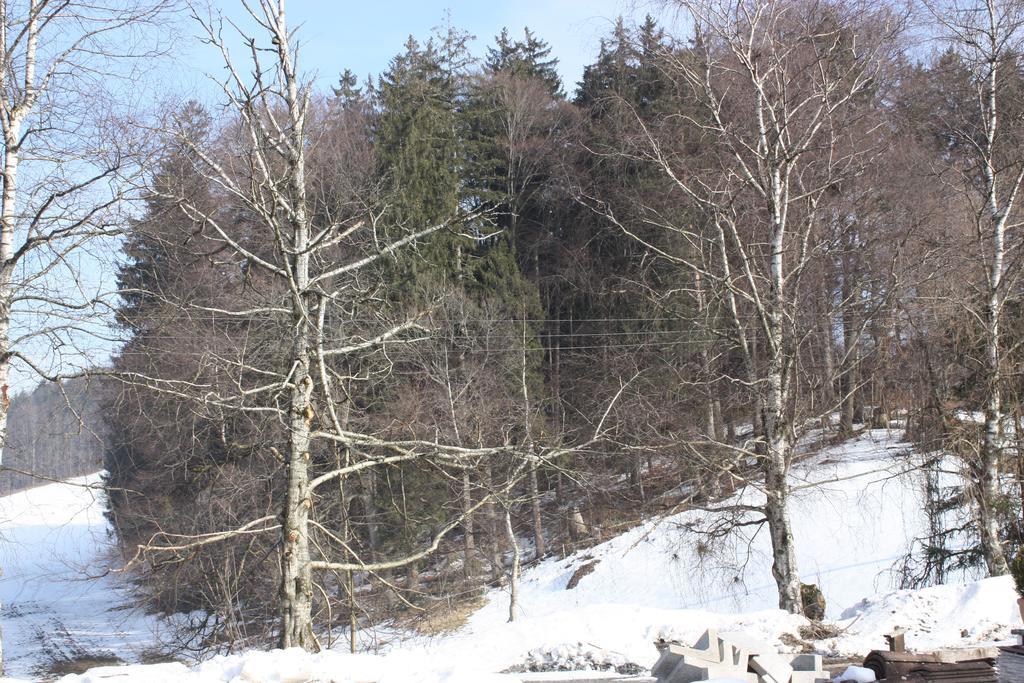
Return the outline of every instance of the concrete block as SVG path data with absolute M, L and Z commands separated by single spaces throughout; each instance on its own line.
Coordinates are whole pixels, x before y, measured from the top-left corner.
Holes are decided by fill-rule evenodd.
M 673 645 L 669 645 L 662 650 L 659 658 L 651 670 L 652 675 L 660 681 L 667 681 L 669 677 L 678 665 L 683 659 L 683 655 L 677 651 L 680 646 Z
M 821 668 L 821 657 L 816 655 L 805 655 L 793 658 L 791 663 L 777 653 L 774 647 L 745 634 L 736 632 L 719 633 L 709 628 L 692 647 L 670 645 L 662 650 L 661 656 L 651 672 L 660 683 L 690 683 L 721 677 L 756 683 L 815 683 L 828 680 L 828 676 Z
M 664 648 L 658 660 L 652 669 L 652 675 L 661 679 L 667 679 L 683 660 L 695 665 L 717 665 L 722 663 L 720 642 L 714 634 L 705 633 L 698 642 L 696 647 L 689 647 L 676 644 L 671 644 Z
M 762 683 L 789 683 L 792 676 L 793 670 L 790 664 L 776 652 L 757 654 L 750 657 L 749 668 L 759 675 Z
M 725 678 L 734 679 L 751 683 L 760 683 L 756 674 L 742 671 L 728 664 L 696 665 L 683 661 L 663 683 L 691 683 L 710 680 L 716 678 Z M 659 678 L 659 683 L 663 680 Z
M 794 656 L 790 661 L 790 664 L 795 672 L 823 672 L 823 660 L 821 655 L 815 654 L 802 654 Z
M 708 629 L 692 647 L 672 644 L 663 649 L 660 658 L 652 669 L 652 673 L 660 683 L 689 683 L 707 680 L 718 677 L 728 677 L 753 683 L 760 683 L 755 674 L 747 672 L 747 660 L 735 661 L 736 653 L 734 648 L 726 645 L 715 629 Z
M 707 629 L 690 650 L 689 656 L 696 657 L 712 662 L 722 662 L 724 659 L 724 652 L 722 640 L 716 629 Z
M 768 647 L 763 643 L 743 633 L 737 632 L 720 633 L 719 637 L 722 643 L 723 657 L 734 665 L 744 671 L 747 670 L 750 657 L 768 651 Z
M 750 636 L 744 632 L 723 632 L 718 635 L 721 640 L 735 648 L 742 649 L 748 652 L 749 656 L 761 654 L 776 653 L 775 648 L 757 639 Z
M 732 651 L 729 660 L 742 671 L 751 670 L 759 674 L 762 683 L 789 683 L 792 672 L 792 665 L 779 655 L 774 647 L 743 632 L 725 632 L 720 634 L 724 649 Z
M 822 656 L 814 654 L 802 654 L 794 657 L 790 661 L 793 671 L 791 679 L 791 683 L 831 683 L 831 678 L 829 674 L 823 670 Z

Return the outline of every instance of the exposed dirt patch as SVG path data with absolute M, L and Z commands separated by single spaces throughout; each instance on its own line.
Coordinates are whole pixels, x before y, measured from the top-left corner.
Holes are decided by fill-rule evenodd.
M 566 586 L 566 590 L 574 589 L 584 577 L 593 572 L 600 561 L 599 559 L 594 559 L 578 567 L 570 578 Z
M 428 607 L 410 622 L 410 626 L 420 634 L 430 636 L 439 635 L 452 632 L 462 627 L 466 623 L 470 616 L 482 607 L 486 601 L 482 594 L 460 601 L 452 601 L 442 600 Z
M 81 674 L 91 668 L 103 666 L 111 666 L 125 664 L 123 660 L 115 656 L 107 654 L 83 654 L 73 658 L 55 661 L 48 665 L 43 672 L 48 678 L 56 679 L 71 674 Z

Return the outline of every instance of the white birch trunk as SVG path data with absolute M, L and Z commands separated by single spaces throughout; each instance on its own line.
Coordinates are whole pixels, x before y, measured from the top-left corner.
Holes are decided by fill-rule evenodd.
M 505 524 L 506 530 L 513 553 L 512 564 L 510 571 L 510 591 L 509 614 L 508 622 L 512 622 L 515 620 L 518 598 L 518 588 L 520 569 L 520 550 L 516 539 L 509 509 L 506 506 L 505 513 Z
M 993 576 L 1008 574 L 1009 570 L 1000 539 L 996 510 L 1001 494 L 999 485 L 1000 433 L 1002 414 L 1000 355 L 1000 333 L 1006 230 L 1006 222 L 1013 200 L 1008 200 L 1006 206 L 1001 206 L 996 165 L 996 135 L 999 123 L 997 71 L 1001 48 L 999 44 L 1001 33 L 997 18 L 998 2 L 987 3 L 989 24 L 988 28 L 987 65 L 988 71 L 985 82 L 985 127 L 984 172 L 987 210 L 991 233 L 991 261 L 987 279 L 987 298 L 984 318 L 985 326 L 985 383 L 984 432 L 979 461 L 976 468 L 979 532 L 983 557 L 989 574 Z M 1013 188 L 1011 198 L 1017 191 Z
M 784 173 L 777 168 L 771 177 L 770 208 L 772 212 L 770 273 L 767 307 L 763 314 L 766 338 L 767 364 L 765 380 L 767 384 L 762 418 L 765 444 L 764 467 L 766 500 L 765 513 L 771 537 L 773 558 L 772 574 L 777 584 L 780 608 L 795 614 L 801 613 L 800 584 L 795 555 L 793 534 L 789 511 L 789 487 L 788 476 L 791 451 L 790 432 L 787 412 L 790 376 L 787 368 L 795 353 L 790 347 L 785 333 L 783 316 L 786 304 L 784 257 L 786 227 Z
M 294 214 L 290 221 L 292 232 L 290 281 L 293 334 L 291 360 L 293 371 L 290 398 L 287 485 L 282 524 L 281 630 L 280 643 L 281 648 L 298 647 L 308 650 L 320 649 L 312 628 L 312 600 L 313 592 L 312 569 L 309 546 L 309 515 L 312 505 L 308 468 L 310 460 L 313 378 L 310 371 L 311 361 L 310 275 L 309 230 L 306 196 L 304 120 L 305 106 L 293 65 L 283 2 L 279 2 L 276 14 L 276 30 L 279 58 L 282 69 L 291 127 L 290 178 Z

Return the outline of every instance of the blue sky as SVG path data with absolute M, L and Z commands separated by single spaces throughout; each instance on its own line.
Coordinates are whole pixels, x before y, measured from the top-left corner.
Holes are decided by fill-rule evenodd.
M 401 50 L 409 34 L 422 41 L 430 36 L 434 28 L 446 24 L 446 12 L 450 12 L 453 25 L 476 36 L 473 46 L 474 55 L 482 56 L 502 27 L 506 25 L 515 36 L 521 36 L 525 25 L 551 45 L 567 92 L 573 92 L 585 66 L 596 56 L 600 38 L 609 34 L 616 16 L 640 17 L 653 10 L 654 3 L 648 0 L 449 0 L 442 2 L 417 2 L 410 0 L 382 0 L 359 2 L 336 2 L 328 0 L 289 0 L 288 9 L 289 25 L 298 28 L 303 68 L 317 74 L 319 85 L 326 87 L 335 83 L 340 72 L 349 67 L 362 78 L 369 74 L 375 76 L 386 68 L 390 59 Z M 218 55 L 193 44 L 182 61 L 184 69 L 176 75 L 186 86 L 200 87 L 203 73 L 217 73 L 221 66 Z M 243 14 L 238 0 L 213 0 L 212 5 L 227 16 L 239 17 Z M 195 32 L 195 26 L 183 23 L 183 33 Z

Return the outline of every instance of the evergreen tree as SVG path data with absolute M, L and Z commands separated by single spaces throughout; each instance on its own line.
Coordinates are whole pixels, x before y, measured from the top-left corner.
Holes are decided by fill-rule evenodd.
M 459 205 L 460 185 L 457 150 L 459 145 L 456 120 L 457 88 L 455 75 L 447 68 L 451 58 L 431 40 L 423 47 L 410 36 L 403 52 L 392 60 L 387 72 L 380 77 L 376 94 L 379 111 L 375 136 L 380 169 L 385 181 L 388 210 L 384 220 L 392 231 L 409 232 L 438 223 L 455 214 Z M 412 286 L 421 272 L 427 272 L 442 281 L 458 280 L 465 240 L 450 233 L 438 233 L 427 240 L 416 255 L 404 257 L 401 265 L 402 277 Z
M 331 89 L 335 98 L 343 107 L 354 102 L 359 102 L 364 100 L 362 89 L 358 87 L 358 77 L 350 69 L 346 68 L 340 76 L 338 85 Z
M 184 196 L 199 198 L 209 194 L 206 184 L 191 171 L 193 162 L 190 151 L 172 143 L 160 161 L 151 183 L 151 190 L 144 200 L 143 218 L 135 221 L 123 249 L 128 261 L 118 270 L 118 284 L 123 302 L 117 311 L 117 322 L 134 337 L 143 336 L 154 324 L 152 313 L 161 306 L 160 293 L 175 286 L 187 284 L 186 261 L 195 260 L 177 248 L 199 228 L 178 209 L 176 198 Z M 177 117 L 177 126 L 200 138 L 206 138 L 210 129 L 210 115 L 198 104 L 190 101 Z
M 272 425 L 197 404 L 148 382 L 149 377 L 183 378 L 214 387 L 223 381 L 218 369 L 205 361 L 219 349 L 227 356 L 245 345 L 252 321 L 240 316 L 224 320 L 200 313 L 203 307 L 229 309 L 243 306 L 251 273 L 244 262 L 231 261 L 222 254 L 222 244 L 204 235 L 204 225 L 179 208 L 182 197 L 212 215 L 222 214 L 226 224 L 239 220 L 239 212 L 229 210 L 195 169 L 194 153 L 171 134 L 152 177 L 142 216 L 134 224 L 124 247 L 127 259 L 117 275 L 123 298 L 116 317 L 129 338 L 113 361 L 113 370 L 129 382 L 111 382 L 104 412 L 110 431 L 105 457 L 109 517 L 125 549 L 147 542 L 161 529 L 174 528 L 183 533 L 203 533 L 230 526 L 235 517 L 266 503 L 254 490 L 269 497 L 267 471 L 276 469 L 276 461 L 252 457 L 256 440 L 273 431 Z M 177 572 L 175 581 L 156 580 L 150 573 L 139 576 L 140 588 L 152 608 L 169 613 L 199 609 L 212 613 L 221 627 L 238 606 L 212 585 L 218 572 L 229 582 L 238 579 L 224 568 L 246 566 L 246 555 L 268 552 L 268 546 L 226 543 L 220 556 L 203 557 L 183 568 L 167 569 Z M 209 115 L 197 104 L 189 104 L 174 118 L 179 133 L 216 147 Z M 261 596 L 273 594 L 274 572 L 265 572 L 244 588 L 252 609 L 269 606 Z M 247 239 L 240 225 L 237 239 Z M 279 345 L 261 345 L 272 352 Z
M 533 34 L 527 26 L 522 40 L 513 40 L 505 27 L 495 39 L 495 46 L 488 48 L 484 64 L 486 72 L 492 74 L 502 73 L 525 79 L 535 79 L 542 82 L 552 97 L 560 97 L 562 93 L 561 80 L 557 72 L 558 59 L 550 56 L 551 50 L 550 45 Z

